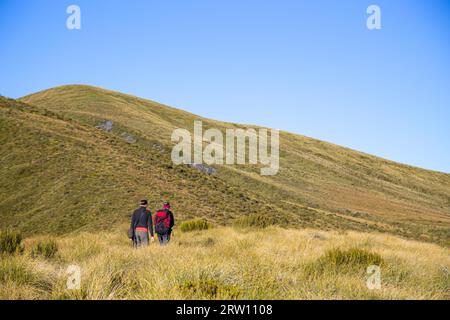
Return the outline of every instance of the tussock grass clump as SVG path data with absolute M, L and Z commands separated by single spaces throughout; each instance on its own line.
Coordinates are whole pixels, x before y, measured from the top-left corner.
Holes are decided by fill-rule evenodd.
M 17 263 L 17 261 L 12 259 L 2 259 L 0 262 L 0 283 L 3 284 L 9 281 L 13 282 L 19 285 L 25 285 L 35 282 L 35 276 L 27 269 L 25 265 Z
M 30 262 L 28 257 L 24 255 L 9 255 L 0 260 L 0 300 L 9 299 L 38 299 L 47 298 L 53 287 L 53 282 L 54 278 L 39 271 L 35 270 L 35 266 Z
M 56 241 L 52 239 L 41 241 L 40 241 L 34 245 L 31 249 L 31 257 L 36 258 L 40 256 L 41 256 L 48 259 L 54 258 L 58 251 L 58 246 Z
M 211 226 L 206 219 L 195 219 L 191 220 L 185 221 L 181 223 L 180 228 L 182 232 L 187 232 L 199 230 L 206 230 L 210 228 L 211 228 Z
M 4 231 L 0 231 L 0 254 L 8 254 L 10 255 L 23 252 L 22 237 L 21 233 L 10 230 L 2 230 Z
M 384 264 L 383 258 L 377 253 L 359 248 L 352 248 L 345 250 L 338 248 L 333 248 L 326 251 L 322 256 L 312 263 L 307 265 L 305 270 L 309 275 L 326 273 L 327 272 L 331 273 L 346 272 L 365 272 L 367 267 L 371 265 L 375 265 L 380 266 Z
M 287 217 L 283 215 L 276 215 L 276 216 L 269 214 L 248 214 L 250 215 L 241 216 L 234 220 L 234 226 L 244 228 L 248 227 L 257 228 L 265 228 L 270 226 L 277 225 L 281 226 L 285 225 L 288 221 Z
M 197 279 L 186 279 L 179 287 L 185 296 L 189 298 L 204 299 L 216 299 L 220 297 L 228 299 L 237 299 L 241 296 L 241 292 L 240 288 L 236 286 L 230 285 L 224 283 L 218 279 L 210 277 L 202 272 Z

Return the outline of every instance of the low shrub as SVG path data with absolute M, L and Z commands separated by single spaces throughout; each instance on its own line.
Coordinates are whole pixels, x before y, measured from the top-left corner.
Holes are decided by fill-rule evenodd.
M 371 252 L 364 249 L 356 248 L 352 248 L 347 250 L 343 250 L 336 248 L 327 251 L 322 258 L 325 262 L 329 263 L 338 267 L 348 265 L 379 265 L 383 262 L 381 256 L 377 253 Z
M 192 219 L 194 220 L 190 220 L 182 222 L 180 226 L 180 230 L 183 232 L 188 232 L 198 230 L 206 230 L 210 228 L 211 228 L 211 226 L 206 219 Z
M 377 253 L 358 248 L 353 248 L 345 250 L 334 248 L 325 252 L 325 254 L 312 263 L 306 266 L 306 272 L 309 274 L 318 274 L 328 272 L 334 273 L 337 272 L 366 272 L 366 268 L 371 265 L 381 266 L 384 262 L 383 258 Z
M 21 233 L 10 230 L 2 230 L 4 231 L 0 231 L 0 254 L 8 254 L 10 255 L 23 252 L 22 237 Z
M 31 248 L 31 256 L 34 258 L 41 256 L 45 258 L 50 259 L 54 257 L 57 253 L 58 251 L 58 247 L 56 241 L 52 239 L 48 240 L 40 241 Z

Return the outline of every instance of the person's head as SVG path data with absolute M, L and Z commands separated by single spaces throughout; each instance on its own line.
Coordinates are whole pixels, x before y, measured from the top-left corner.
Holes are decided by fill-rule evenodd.
M 148 205 L 148 201 L 145 199 L 144 199 L 140 201 L 140 206 L 143 207 L 147 207 Z
M 170 203 L 168 202 L 164 202 L 163 207 L 165 209 L 170 209 Z

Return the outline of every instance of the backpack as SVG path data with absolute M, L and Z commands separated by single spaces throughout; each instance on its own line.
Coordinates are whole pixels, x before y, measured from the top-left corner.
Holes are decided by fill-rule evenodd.
M 162 235 L 168 233 L 168 232 L 170 228 L 170 216 L 168 212 L 168 210 L 161 210 L 156 212 L 155 217 L 155 232 L 158 234 Z

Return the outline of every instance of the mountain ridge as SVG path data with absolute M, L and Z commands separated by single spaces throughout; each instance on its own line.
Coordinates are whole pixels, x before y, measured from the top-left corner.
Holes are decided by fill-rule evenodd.
M 101 88 L 83 85 L 65 85 L 26 96 L 18 100 L 50 116 L 70 120 L 94 135 L 99 133 L 107 142 L 102 147 L 116 151 L 118 159 L 128 149 L 146 154 L 142 157 L 161 157 L 147 165 L 150 169 L 167 178 L 174 174 L 173 182 L 184 183 L 166 194 L 167 184 L 163 184 L 160 191 L 150 191 L 150 197 L 155 203 L 166 197 L 179 202 L 180 215 L 183 219 L 197 216 L 204 217 L 218 224 L 228 224 L 240 216 L 250 214 L 271 214 L 283 216 L 282 220 L 298 227 L 313 227 L 325 229 L 348 229 L 386 232 L 443 243 L 449 242 L 450 208 L 450 174 L 443 173 L 401 164 L 330 143 L 284 131 L 280 131 L 280 173 L 273 177 L 260 177 L 255 166 L 213 166 L 219 170 L 216 175 L 205 175 L 195 169 L 171 165 L 169 154 L 173 144 L 170 140 L 171 131 L 176 128 L 185 128 L 191 131 L 194 120 L 202 120 L 206 128 L 260 128 L 253 125 L 247 126 L 208 119 L 149 100 Z M 128 198 L 122 195 L 117 198 L 129 202 L 114 209 L 123 211 L 114 214 L 116 221 L 125 221 L 129 213 L 124 213 L 133 207 L 133 201 L 149 193 L 129 181 L 133 196 Z M 95 128 L 103 120 L 113 121 L 113 132 L 105 132 Z M 124 143 L 121 135 L 125 133 L 137 138 L 134 144 Z M 129 171 L 118 168 L 125 180 L 131 180 Z M 181 199 L 198 188 L 200 196 L 189 196 L 189 201 Z M 0 208 L 4 211 L 11 208 L 0 198 Z M 107 189 L 115 195 L 125 191 Z M 93 219 L 86 218 L 85 226 L 89 226 Z M 121 177 L 116 177 L 118 186 L 122 183 Z M 155 176 L 145 178 L 151 183 Z M 139 175 L 141 171 L 137 170 L 131 176 Z M 208 184 L 208 188 L 201 187 L 202 182 Z M 127 158 L 129 167 L 134 160 Z M 224 190 L 232 190 L 227 196 Z M 8 104 L 2 99 L 2 106 Z M 202 209 L 195 212 L 197 206 Z M 229 199 L 222 199 L 222 194 Z M 96 202 L 98 197 L 90 200 Z M 240 208 L 241 203 L 247 203 Z
M 172 109 L 176 111 L 185 113 L 192 116 L 200 119 L 204 119 L 212 121 L 216 121 L 224 123 L 237 125 L 252 128 L 264 128 L 269 129 L 271 128 L 255 124 L 248 124 L 223 121 L 210 119 L 186 110 L 168 105 L 168 104 L 158 102 L 152 99 L 139 97 L 130 93 L 123 93 L 119 91 L 108 89 L 97 85 L 81 84 L 65 84 L 45 89 L 19 97 L 14 99 L 18 101 L 27 101 L 33 98 L 34 95 L 40 95 L 53 90 L 63 89 L 72 87 L 79 88 L 83 88 L 95 90 L 100 90 L 106 93 L 111 93 L 115 94 L 119 93 L 124 96 L 145 101 L 149 103 Z M 371 157 L 375 157 L 381 160 L 421 170 L 444 174 L 450 174 L 449 172 L 423 167 L 397 161 L 365 151 L 358 150 L 348 146 L 344 146 L 337 143 L 312 137 L 304 134 L 282 129 L 276 129 L 281 132 L 310 139 L 315 141 L 324 143 L 358 153 Z
M 268 127 L 251 123 L 246 124 L 244 123 L 237 123 L 211 119 L 180 108 L 171 106 L 171 105 L 147 98 L 142 98 L 130 93 L 125 93 L 95 85 L 83 84 L 64 84 L 40 90 L 14 99 L 18 101 L 26 101 L 34 96 L 34 95 L 52 91 L 56 89 L 63 89 L 73 87 L 100 90 L 106 93 L 119 93 L 124 96 L 145 101 L 154 104 L 177 111 L 185 113 L 197 118 L 220 122 L 229 124 L 233 124 L 246 127 L 271 129 Z M 389 158 L 347 146 L 341 145 L 335 142 L 331 142 L 324 139 L 319 139 L 311 136 L 296 132 L 283 129 L 276 129 L 284 133 L 302 137 L 324 143 L 358 153 L 372 157 L 375 157 L 381 160 L 410 167 L 416 169 L 424 170 L 437 173 L 450 174 L 450 172 L 424 167 L 390 159 Z

